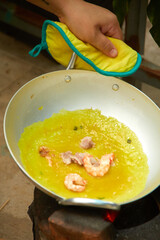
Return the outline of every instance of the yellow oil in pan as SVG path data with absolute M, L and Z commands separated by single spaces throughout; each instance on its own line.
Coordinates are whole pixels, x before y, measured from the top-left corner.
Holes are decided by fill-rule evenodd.
M 135 133 L 122 123 L 112 117 L 107 117 L 101 114 L 100 110 L 87 109 L 71 111 L 63 110 L 58 113 L 53 114 L 52 117 L 40 122 L 37 122 L 25 128 L 23 133 L 19 141 L 19 145 L 22 162 L 27 172 L 37 181 L 43 186 L 58 195 L 66 198 L 79 197 L 85 197 L 97 199 L 101 199 L 118 203 L 124 202 L 136 196 L 144 189 L 147 178 L 149 172 L 149 168 L 147 162 L 147 157 L 143 151 L 142 146 Z M 74 163 L 68 165 L 64 163 L 60 154 L 67 151 L 71 151 L 74 155 L 77 152 L 85 153 L 86 152 L 98 158 L 105 154 L 114 153 L 115 156 L 114 163 L 103 177 L 94 177 L 87 173 L 84 167 Z M 77 173 L 88 182 L 87 183 L 85 190 L 81 192 L 74 192 L 67 189 L 64 184 L 64 178 L 70 173 Z M 95 145 L 93 148 L 85 150 L 80 147 L 81 139 L 87 136 L 91 137 Z M 44 146 L 51 150 L 52 154 L 52 159 L 49 161 L 38 153 L 41 146 Z

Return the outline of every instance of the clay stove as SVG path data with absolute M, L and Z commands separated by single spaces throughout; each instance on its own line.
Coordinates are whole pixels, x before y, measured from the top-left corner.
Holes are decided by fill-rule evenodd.
M 78 207 L 60 206 L 57 201 L 36 188 L 34 192 L 34 200 L 29 208 L 28 213 L 33 223 L 33 234 L 34 240 L 160 240 L 160 186 L 151 194 L 135 202 L 123 206 L 119 212 L 103 209 L 99 209 L 84 207 Z

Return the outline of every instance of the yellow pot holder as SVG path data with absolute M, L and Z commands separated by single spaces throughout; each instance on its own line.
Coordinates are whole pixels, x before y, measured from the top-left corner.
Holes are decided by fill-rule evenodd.
M 116 58 L 112 58 L 105 55 L 100 51 L 91 45 L 82 41 L 75 36 L 68 28 L 65 24 L 58 22 L 54 22 L 46 19 L 42 27 L 42 39 L 41 43 L 34 47 L 29 53 L 30 55 L 34 57 L 38 56 L 42 49 L 46 49 L 56 61 L 66 67 L 67 67 L 74 51 L 77 56 L 74 67 L 76 69 L 80 69 L 87 70 L 96 71 L 104 75 L 111 76 L 124 77 L 133 74 L 139 67 L 141 63 L 141 56 L 137 52 L 120 40 L 108 37 L 117 49 L 118 51 L 118 55 Z

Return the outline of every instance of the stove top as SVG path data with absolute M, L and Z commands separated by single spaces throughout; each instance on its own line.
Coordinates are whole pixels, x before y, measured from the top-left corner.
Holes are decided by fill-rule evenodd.
M 33 234 L 35 240 L 106 240 L 160 240 L 160 186 L 156 190 L 147 196 L 137 201 L 122 206 L 120 211 L 116 212 L 111 210 L 90 208 L 89 207 L 63 206 L 59 205 L 56 200 L 36 188 L 34 194 L 34 202 L 30 205 L 28 213 L 33 223 Z

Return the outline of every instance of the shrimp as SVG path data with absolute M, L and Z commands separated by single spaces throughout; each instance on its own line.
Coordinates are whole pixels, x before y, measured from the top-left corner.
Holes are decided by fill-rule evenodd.
M 95 147 L 95 143 L 93 142 L 91 137 L 85 137 L 81 140 L 80 147 L 84 149 L 89 149 Z
M 62 158 L 64 163 L 68 165 L 72 163 L 72 162 L 80 165 L 84 165 L 83 164 L 84 153 L 78 153 L 78 152 L 73 155 L 71 151 L 66 151 L 68 152 L 64 152 L 60 154 L 61 158 Z
M 97 164 L 93 164 L 91 160 L 93 159 L 93 156 L 92 156 L 88 154 L 86 154 L 83 160 L 83 163 L 86 170 L 89 174 L 96 177 L 97 176 L 104 176 L 108 171 L 114 159 L 114 154 L 112 153 L 108 154 L 106 154 L 102 156 L 100 160 L 98 160 Z
M 52 166 L 52 159 L 55 155 L 51 152 L 53 151 L 51 150 L 45 146 L 41 146 L 39 149 L 39 152 L 40 156 L 44 157 L 48 160 L 48 164 L 51 168 Z
M 82 178 L 79 174 L 73 173 L 68 174 L 65 178 L 64 185 L 65 183 L 66 188 L 72 191 L 79 192 L 81 192 L 85 190 L 85 186 L 87 183 L 87 181 Z

